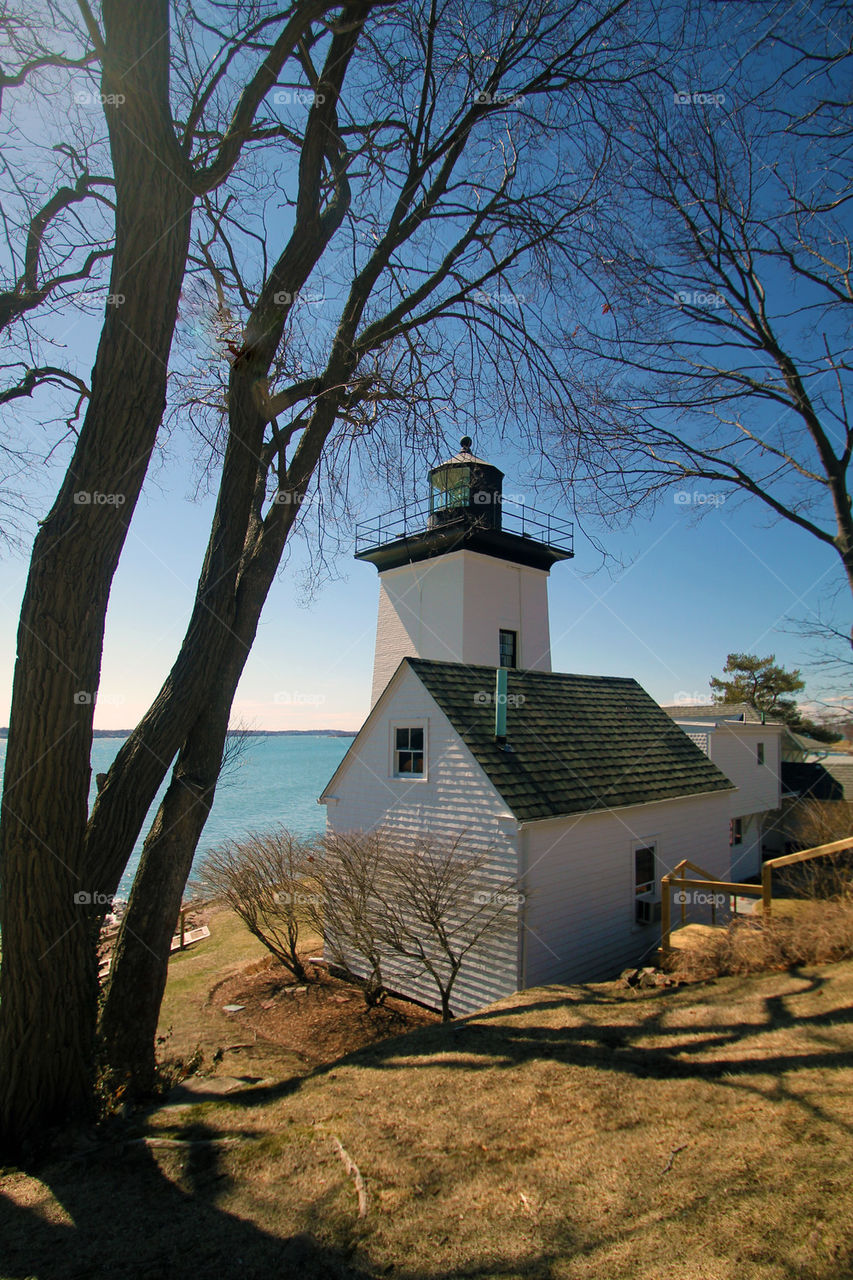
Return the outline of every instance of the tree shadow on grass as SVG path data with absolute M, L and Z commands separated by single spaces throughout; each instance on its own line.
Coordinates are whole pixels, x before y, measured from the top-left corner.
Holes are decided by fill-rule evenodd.
M 110 1280 L 114 1277 L 166 1280 L 186 1274 L 306 1280 L 374 1280 L 391 1273 L 400 1280 L 555 1278 L 578 1249 L 577 1224 L 568 1216 L 547 1240 L 534 1241 L 526 1258 L 505 1263 L 491 1252 L 488 1263 L 476 1257 L 452 1270 L 438 1270 L 427 1254 L 392 1269 L 375 1269 L 369 1259 L 371 1218 L 359 1225 L 352 1205 L 341 1215 L 339 1182 L 309 1200 L 286 1146 L 279 1151 L 282 1168 L 280 1201 L 266 1199 L 263 1225 L 222 1206 L 241 1191 L 233 1182 L 223 1140 L 240 1144 L 239 1182 L 252 1178 L 252 1145 L 260 1139 L 257 1128 L 240 1126 L 241 1109 L 261 1106 L 299 1091 L 307 1081 L 301 1078 L 210 1099 L 228 1105 L 232 1127 L 216 1129 L 216 1119 L 191 1112 L 175 1126 L 183 1143 L 162 1166 L 145 1141 L 107 1143 L 86 1155 L 42 1168 L 37 1174 L 64 1211 L 64 1221 L 51 1221 L 43 1210 L 0 1197 L 0 1274 L 9 1280 Z M 348 1063 L 367 1069 L 414 1071 L 429 1067 L 448 1071 L 515 1068 L 534 1060 L 585 1066 L 634 1078 L 707 1080 L 735 1090 L 767 1088 L 757 1077 L 777 1076 L 777 1093 L 824 1121 L 846 1127 L 785 1077 L 800 1070 L 850 1068 L 852 1058 L 837 1045 L 853 1023 L 853 1010 L 837 1007 L 804 1016 L 790 1006 L 790 998 L 819 991 L 825 982 L 818 974 L 793 972 L 788 990 L 770 992 L 756 1008 L 756 1021 L 727 1022 L 728 1005 L 714 1004 L 711 1023 L 673 1025 L 674 1002 L 653 992 L 645 998 L 642 1019 L 625 1018 L 624 1001 L 601 998 L 587 1005 L 575 993 L 538 995 L 444 1027 L 427 1028 L 376 1044 L 315 1073 L 310 1079 L 325 1076 Z M 739 1051 L 739 1041 L 788 1028 L 807 1035 L 789 1051 L 751 1058 Z M 629 1240 L 635 1228 L 626 1222 L 612 1232 L 611 1241 Z M 844 1263 L 819 1271 L 826 1280 L 848 1276 Z M 275 1166 L 268 1149 L 258 1158 L 267 1177 Z M 241 1214 L 252 1214 L 251 1194 L 237 1202 Z M 300 1188 L 299 1205 L 288 1206 L 289 1188 Z M 440 1199 L 426 1221 L 442 1214 Z M 281 1204 L 281 1219 L 268 1207 Z
M 352 1231 L 334 1219 L 334 1207 L 320 1198 L 311 1208 L 321 1222 L 327 1210 L 334 1225 L 323 1234 L 340 1238 L 341 1244 L 324 1243 L 312 1234 L 277 1235 L 245 1217 L 226 1212 L 213 1201 L 229 1186 L 213 1130 L 198 1122 L 182 1130 L 183 1137 L 199 1144 L 188 1148 L 180 1186 L 166 1175 L 144 1143 L 122 1148 L 104 1146 L 86 1157 L 44 1167 L 33 1173 L 58 1201 L 67 1221 L 51 1221 L 39 1207 L 27 1207 L 0 1193 L 0 1272 L 4 1280 L 171 1280 L 184 1276 L 214 1276 L 219 1280 L 379 1280 L 392 1274 L 398 1280 L 487 1280 L 512 1280 L 521 1275 L 547 1280 L 557 1274 L 561 1257 L 551 1251 L 539 1251 L 521 1262 L 502 1263 L 489 1249 L 489 1261 L 473 1259 L 457 1269 L 435 1268 L 427 1251 L 408 1266 L 371 1265 L 362 1232 Z
M 734 1076 L 748 1077 L 814 1068 L 828 1069 L 853 1067 L 853 1008 L 832 1008 L 804 1015 L 788 1008 L 788 1000 L 821 990 L 827 984 L 823 975 L 792 969 L 787 974 L 798 983 L 795 989 L 764 996 L 755 1022 L 730 1019 L 728 1004 L 703 1004 L 716 1015 L 711 1023 L 673 1025 L 671 1017 L 686 1005 L 673 1003 L 673 991 L 647 992 L 642 998 L 644 1016 L 640 1019 L 625 1018 L 625 998 L 602 993 L 594 988 L 573 987 L 570 994 L 557 993 L 525 1000 L 523 992 L 511 1003 L 446 1024 L 435 1024 L 366 1046 L 308 1074 L 228 1097 L 235 1106 L 255 1106 L 291 1095 L 308 1083 L 349 1064 L 372 1069 L 512 1069 L 536 1059 L 597 1068 L 638 1077 L 719 1080 Z M 763 1034 L 787 1031 L 810 1034 L 811 1045 L 751 1056 L 739 1046 Z M 820 1043 L 820 1030 L 850 1028 L 847 1044 Z M 550 1025 L 530 1020 L 537 1015 L 563 1012 L 567 1015 L 566 1024 Z M 696 1005 L 703 1005 L 702 988 L 693 988 Z M 609 1005 L 614 1009 L 612 1019 L 600 1015 Z

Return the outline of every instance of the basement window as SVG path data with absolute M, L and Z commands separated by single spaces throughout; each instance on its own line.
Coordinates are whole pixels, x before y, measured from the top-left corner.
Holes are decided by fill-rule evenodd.
M 635 896 L 653 893 L 656 887 L 655 857 L 656 853 L 656 847 L 654 844 L 635 848 L 634 854 L 635 874 Z
M 395 738 L 394 761 L 394 772 L 396 776 L 424 776 L 424 727 L 398 727 L 394 730 Z

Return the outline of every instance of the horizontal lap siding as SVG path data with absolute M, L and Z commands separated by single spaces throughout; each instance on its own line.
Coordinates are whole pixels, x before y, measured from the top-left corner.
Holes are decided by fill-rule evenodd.
M 731 816 L 742 816 L 769 811 L 779 807 L 781 794 L 780 773 L 780 735 L 778 729 L 767 726 L 757 730 L 739 730 L 737 726 L 717 726 L 711 737 L 711 759 L 731 780 L 739 790 L 732 796 Z M 765 753 L 765 764 L 757 764 L 757 745 L 763 741 Z
M 742 818 L 742 843 L 731 848 L 731 877 L 735 882 L 760 874 L 762 862 L 761 850 L 762 838 L 762 821 L 764 815 L 756 814 Z
M 332 790 L 338 800 L 327 805 L 327 827 L 338 832 L 386 827 L 398 835 L 429 836 L 440 843 L 449 843 L 464 833 L 464 849 L 491 854 L 482 876 L 481 890 L 494 892 L 517 875 L 517 824 L 415 674 L 405 669 L 370 725 L 363 730 Z M 454 988 L 453 1011 L 458 1014 L 475 1010 L 518 989 L 518 926 L 514 926 L 500 939 L 474 949 L 464 962 Z M 391 726 L 409 724 L 427 726 L 428 777 L 422 781 L 393 778 L 391 774 Z M 437 989 L 430 977 L 414 977 L 388 962 L 386 975 L 389 986 L 434 1008 L 439 1001 Z M 363 972 L 353 960 L 354 972 Z
M 525 981 L 528 987 L 553 982 L 585 982 L 610 979 L 630 964 L 649 963 L 660 940 L 660 926 L 636 926 L 633 880 L 634 845 L 647 841 L 657 844 L 659 878 L 685 857 L 719 878 L 728 878 L 730 851 L 728 845 L 729 794 L 717 794 L 627 809 L 616 813 L 597 813 L 550 823 L 534 824 L 521 832 L 525 847 L 527 901 L 524 940 L 526 951 Z M 703 911 L 693 911 L 690 919 L 702 919 Z

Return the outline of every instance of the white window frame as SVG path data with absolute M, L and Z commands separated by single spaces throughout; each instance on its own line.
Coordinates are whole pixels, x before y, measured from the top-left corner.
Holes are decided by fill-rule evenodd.
M 389 774 L 392 779 L 415 783 L 427 781 L 429 766 L 429 724 L 427 719 L 415 717 L 409 719 L 402 719 L 391 723 L 390 727 L 389 758 Z M 412 730 L 420 728 L 423 732 L 423 773 L 405 772 L 397 772 L 397 751 L 396 738 L 398 729 Z
M 498 663 L 500 663 L 501 654 L 500 649 L 500 640 L 501 632 L 507 632 L 515 635 L 515 667 L 508 669 L 521 670 L 521 632 L 519 626 L 506 624 L 508 625 L 499 625 L 498 646 Z

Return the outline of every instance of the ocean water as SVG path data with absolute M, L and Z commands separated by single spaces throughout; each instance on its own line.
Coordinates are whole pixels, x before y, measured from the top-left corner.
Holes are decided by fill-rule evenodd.
M 248 737 L 241 757 L 218 786 L 213 806 L 198 847 L 196 861 L 200 860 L 208 849 L 227 838 L 236 838 L 252 829 L 261 830 L 275 824 L 282 824 L 299 835 L 309 835 L 323 830 L 325 823 L 325 807 L 318 804 L 317 799 L 351 743 L 353 738 L 316 735 L 270 736 Z M 125 739 L 118 737 L 98 737 L 93 742 L 90 805 L 95 801 L 95 775 L 108 769 Z M 127 898 L 138 862 L 144 837 L 168 783 L 168 777 L 156 798 L 119 888 L 119 896 Z M 0 768 L 5 761 L 6 742 L 4 738 L 0 743 Z

